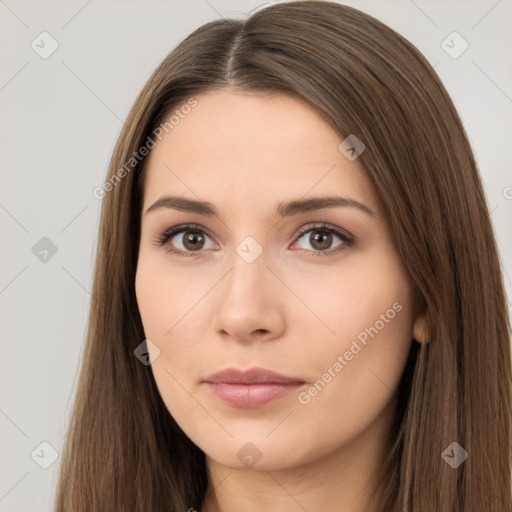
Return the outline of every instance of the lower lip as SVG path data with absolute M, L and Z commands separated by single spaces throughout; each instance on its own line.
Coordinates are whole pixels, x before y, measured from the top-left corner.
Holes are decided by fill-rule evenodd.
M 207 383 L 209 387 L 217 397 L 229 405 L 242 408 L 256 408 L 266 405 L 295 391 L 303 385 L 298 383 L 290 384 L 265 383 L 255 384 L 208 383 Z

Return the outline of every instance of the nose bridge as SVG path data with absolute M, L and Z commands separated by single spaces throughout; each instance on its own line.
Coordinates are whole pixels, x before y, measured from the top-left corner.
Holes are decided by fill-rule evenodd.
M 230 262 L 230 269 L 218 296 L 217 310 L 221 317 L 242 320 L 243 318 L 257 322 L 269 317 L 271 311 L 276 309 L 277 305 L 273 302 L 277 294 L 271 290 L 273 286 L 271 273 L 267 267 L 268 261 L 267 254 L 262 245 L 252 237 L 245 237 L 234 249 Z
M 249 235 L 244 238 L 235 248 L 232 261 L 232 269 L 230 278 L 230 287 L 236 294 L 241 293 L 250 292 L 251 297 L 257 295 L 259 288 L 263 287 L 267 280 L 264 274 L 268 272 L 267 266 L 268 262 L 267 254 L 268 252 L 253 236 Z
M 249 202 L 249 198 L 238 196 L 235 204 L 231 202 L 230 218 L 234 219 L 229 226 L 231 232 L 230 238 L 233 245 L 228 259 L 230 271 L 227 277 L 228 289 L 223 292 L 223 299 L 232 298 L 239 301 L 252 300 L 251 305 L 255 307 L 254 301 L 258 299 L 260 293 L 269 300 L 270 288 L 277 286 L 276 279 L 266 266 L 273 267 L 270 256 L 277 253 L 272 246 L 275 241 L 276 234 L 275 230 L 269 230 L 268 218 L 265 213 L 270 208 L 262 205 L 261 209 L 256 208 L 250 211 L 241 207 L 245 198 Z

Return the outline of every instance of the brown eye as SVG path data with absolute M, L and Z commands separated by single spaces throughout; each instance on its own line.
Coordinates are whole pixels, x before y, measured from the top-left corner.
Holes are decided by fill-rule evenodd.
M 203 248 L 205 242 L 205 238 L 200 232 L 192 231 L 183 231 L 183 235 L 182 242 L 186 250 L 197 251 Z
M 299 248 L 307 250 L 311 255 L 316 256 L 320 255 L 325 256 L 329 256 L 347 249 L 354 243 L 354 238 L 347 232 L 336 227 L 325 224 L 320 225 L 308 225 L 301 230 L 296 243 Z M 306 241 L 309 247 L 301 245 Z M 339 242 L 335 243 L 337 238 Z
M 155 239 L 155 243 L 160 246 L 165 246 L 167 251 L 173 254 L 181 256 L 192 256 L 206 252 L 206 249 L 214 247 L 213 239 L 201 228 L 195 225 L 178 225 L 162 233 Z M 208 240 L 210 244 L 208 247 Z
M 316 230 L 317 231 L 312 231 L 310 236 L 309 241 L 312 247 L 319 250 L 325 250 L 329 249 L 332 243 L 332 235 L 326 231 Z
M 314 256 L 318 255 L 329 256 L 347 249 L 353 245 L 355 239 L 349 233 L 336 227 L 325 224 L 319 226 L 309 225 L 304 228 L 296 240 L 299 247 Z M 190 256 L 199 255 L 206 252 L 206 249 L 215 247 L 215 244 L 210 236 L 206 233 L 204 229 L 197 225 L 178 225 L 162 233 L 155 239 L 155 243 L 160 246 L 165 246 L 168 252 L 180 256 Z M 309 233 L 308 242 L 311 247 L 301 247 L 299 243 L 301 239 L 306 239 L 305 235 Z M 333 242 L 338 238 L 338 243 L 333 246 Z M 208 247 L 208 241 L 212 244 Z

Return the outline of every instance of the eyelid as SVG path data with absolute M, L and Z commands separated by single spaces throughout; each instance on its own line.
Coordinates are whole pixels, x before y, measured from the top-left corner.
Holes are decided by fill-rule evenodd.
M 346 240 L 352 242 L 354 241 L 354 237 L 347 231 L 342 228 L 336 226 L 328 223 L 322 222 L 311 222 L 300 228 L 296 236 L 300 238 L 302 236 L 309 231 L 316 230 L 320 231 L 325 230 L 331 232 L 335 232 L 341 238 Z
M 215 237 L 210 234 L 208 229 L 199 224 L 193 223 L 183 223 L 178 225 L 177 225 L 163 231 L 154 238 L 154 243 L 159 246 L 167 244 L 165 243 L 175 236 L 184 232 L 188 230 L 202 232 L 210 238 L 215 241 Z

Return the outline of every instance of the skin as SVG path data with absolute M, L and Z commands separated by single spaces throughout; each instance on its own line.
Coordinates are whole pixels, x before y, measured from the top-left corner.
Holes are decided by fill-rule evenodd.
M 293 511 L 311 510 L 357 512 L 377 510 L 376 504 L 367 502 L 378 471 L 389 448 L 391 426 L 397 402 L 396 392 L 413 339 L 427 341 L 424 318 L 413 318 L 413 284 L 398 253 L 380 200 L 359 158 L 350 162 L 337 148 L 343 139 L 306 103 L 288 96 L 223 90 L 195 96 L 197 104 L 150 152 L 145 185 L 143 211 L 165 194 L 209 201 L 220 211 L 220 218 L 161 207 L 142 216 L 136 292 L 145 334 L 161 352 L 151 349 L 153 374 L 164 403 L 180 427 L 206 455 L 210 484 L 201 512 L 242 510 Z M 230 366 L 242 369 L 259 366 L 303 380 L 302 397 L 331 368 L 331 380 L 306 403 L 300 401 L 296 392 L 255 410 L 226 405 L 202 382 L 205 377 Z M 349 197 L 367 205 L 376 216 L 348 206 L 326 208 L 278 219 L 274 212 L 281 201 L 328 195 Z M 175 256 L 153 242 L 163 231 L 183 223 L 199 224 L 207 231 L 197 253 L 183 242 L 187 233 L 177 233 L 167 244 L 193 255 L 188 257 Z M 317 227 L 299 236 L 299 229 L 311 223 L 338 227 L 351 234 L 355 242 L 326 257 L 311 236 L 323 233 Z M 374 325 L 396 302 L 402 307 L 366 345 L 337 373 L 332 366 L 364 329 Z M 263 251 L 251 264 L 236 253 L 238 245 L 251 235 Z M 236 455 L 250 441 L 262 457 L 250 466 Z M 334 250 L 344 243 L 334 233 L 327 250 Z

